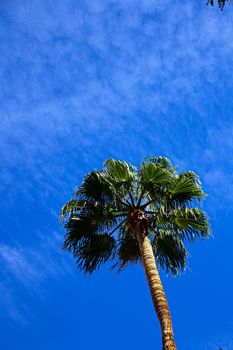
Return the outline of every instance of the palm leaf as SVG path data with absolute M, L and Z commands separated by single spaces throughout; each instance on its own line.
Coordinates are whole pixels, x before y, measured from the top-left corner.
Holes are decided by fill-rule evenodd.
M 157 165 L 153 163 L 146 163 L 141 166 L 141 172 L 140 170 L 141 176 L 141 180 L 144 184 L 144 186 L 148 184 L 148 185 L 159 186 L 166 184 L 170 181 L 170 173 L 165 169 L 164 169 Z
M 92 236 L 96 235 L 98 230 L 98 225 L 94 225 L 93 223 L 88 220 L 77 218 L 72 218 L 65 224 L 66 234 L 63 246 L 66 250 L 74 254 L 75 254 L 76 250 L 81 242 L 87 240 Z
M 92 171 L 91 173 L 87 174 L 83 182 L 76 192 L 75 193 L 75 197 L 81 197 L 82 199 L 98 201 L 104 204 L 106 201 L 113 200 L 114 196 L 113 190 L 112 189 L 102 172 Z
M 125 266 L 129 264 L 136 263 L 141 260 L 141 256 L 138 243 L 135 236 L 135 233 L 131 230 L 126 225 L 121 228 L 118 243 L 118 248 L 116 254 L 117 260 L 118 260 L 116 264 L 112 267 L 117 267 L 120 272 Z
M 182 175 L 172 180 L 168 190 L 168 200 L 170 204 L 174 204 L 180 206 L 184 206 L 193 201 L 196 199 L 200 200 L 201 198 L 206 196 L 206 195 L 202 190 L 200 186 L 197 181 L 192 178 L 187 177 L 183 175 Z
M 179 271 L 183 271 L 186 267 L 187 251 L 182 241 L 178 237 L 174 237 L 172 231 L 168 231 L 160 230 L 157 235 L 156 235 L 152 244 L 153 249 L 155 257 L 159 267 L 167 271 L 167 273 L 170 272 L 175 276 Z
M 105 167 L 104 172 L 106 180 L 111 188 L 115 195 L 116 200 L 121 201 L 130 205 L 130 200 L 133 205 L 134 203 L 133 193 L 134 191 L 134 184 L 135 174 L 134 169 L 132 165 L 126 162 L 110 159 L 105 160 Z
M 175 167 L 174 167 L 171 162 L 167 157 L 155 156 L 154 156 L 153 155 L 148 158 L 145 158 L 144 162 L 142 163 L 144 164 L 148 163 L 152 163 L 159 167 L 172 173 L 176 172 L 175 171 Z
M 173 232 L 174 236 L 178 236 L 180 239 L 184 240 L 186 239 L 191 242 L 198 238 L 204 239 L 210 235 L 210 229 L 207 216 L 204 212 L 197 208 L 177 208 L 166 212 L 160 208 L 155 211 L 151 218 L 149 222 L 149 226 L 152 231 L 156 233 L 161 230 L 165 230 Z
M 133 169 L 132 165 L 128 164 L 127 162 L 111 159 L 107 159 L 105 162 L 105 167 L 107 171 L 108 176 L 111 177 L 113 181 L 120 184 L 125 183 L 126 183 L 130 184 L 134 177 Z
M 194 172 L 192 171 L 184 171 L 179 174 L 179 179 L 185 178 L 188 179 L 195 181 L 199 184 L 200 184 L 199 176 Z
M 76 213 L 87 205 L 91 205 L 85 200 L 81 200 L 73 199 L 69 201 L 62 207 L 60 215 L 60 222 L 61 222 L 68 216 L 66 215 L 71 215 L 74 213 Z
M 201 238 L 204 239 L 210 235 L 210 230 L 209 226 L 208 219 L 205 213 L 197 208 L 185 208 L 181 209 L 175 209 L 172 213 L 172 220 L 173 228 L 178 235 L 183 239 L 187 239 L 192 242 L 197 238 Z
M 156 202 L 160 198 L 164 196 L 167 187 L 172 180 L 173 176 L 172 172 L 168 169 L 163 167 L 162 165 L 151 162 L 147 162 L 142 165 L 139 172 L 139 184 L 141 192 L 141 196 L 140 196 L 138 204 L 140 204 L 143 194 L 149 201 Z
M 76 248 L 73 252 L 73 254 L 76 259 L 77 266 L 82 272 L 92 274 L 96 270 L 103 264 L 107 262 L 108 260 L 114 256 L 115 244 L 115 239 L 107 234 L 100 234 L 91 236 L 87 239 L 82 241 Z

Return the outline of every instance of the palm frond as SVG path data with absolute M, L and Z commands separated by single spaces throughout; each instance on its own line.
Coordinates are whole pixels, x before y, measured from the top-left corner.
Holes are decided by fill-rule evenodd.
M 77 266 L 80 270 L 86 273 L 92 274 L 95 270 L 99 269 L 100 266 L 105 263 L 114 256 L 114 252 L 116 243 L 114 237 L 110 236 L 107 234 L 97 234 L 99 235 L 94 235 L 85 240 L 82 240 L 80 244 L 76 248 L 73 252 L 73 255 L 76 260 Z
M 169 231 L 160 230 L 157 235 L 156 235 L 152 244 L 153 249 L 155 257 L 159 267 L 167 271 L 167 273 L 170 272 L 175 275 L 180 271 L 184 271 L 186 267 L 187 251 L 182 241 L 178 237 L 174 237 L 173 232 Z
M 184 171 L 179 174 L 179 179 L 183 179 L 184 178 L 189 179 L 195 181 L 199 184 L 200 184 L 199 176 L 194 172 L 192 171 Z
M 171 162 L 167 157 L 155 156 L 152 155 L 151 157 L 145 158 L 143 164 L 152 163 L 159 167 L 172 173 L 174 173 L 176 172 L 175 168 L 172 164 Z
M 90 205 L 89 201 L 83 200 L 72 199 L 66 203 L 65 204 L 62 208 L 60 214 L 60 222 L 63 222 L 66 217 L 78 212 L 79 211 L 87 205 Z
M 82 199 L 98 201 L 104 204 L 106 201 L 113 200 L 114 196 L 114 194 L 113 190 L 109 184 L 106 180 L 104 175 L 103 172 L 92 171 L 92 172 L 86 175 L 83 182 L 76 192 L 75 193 L 75 197 L 81 197 Z
M 133 191 L 134 193 L 134 183 L 135 175 L 134 167 L 130 164 L 126 162 L 118 160 L 111 159 L 107 159 L 105 162 L 104 174 L 115 195 L 116 200 L 123 202 L 129 206 L 134 204 Z
M 75 252 L 80 243 L 87 240 L 92 236 L 96 235 L 98 231 L 98 225 L 94 224 L 88 220 L 86 220 L 83 218 L 72 218 L 65 224 L 66 234 L 65 239 L 63 245 L 64 249 L 73 254 L 75 254 Z
M 141 172 L 140 170 L 141 176 L 141 181 L 143 182 L 144 186 L 148 184 L 148 185 L 159 186 L 166 184 L 170 181 L 171 181 L 171 176 L 169 172 L 153 163 L 146 163 L 141 166 Z
M 121 228 L 118 243 L 118 247 L 116 253 L 117 262 L 115 263 L 113 267 L 117 267 L 119 272 L 120 271 L 128 264 L 136 263 L 141 260 L 141 256 L 138 243 L 135 236 L 135 233 L 126 226 L 128 225 L 125 225 Z
M 172 174 L 168 169 L 164 168 L 160 165 L 156 164 L 152 162 L 142 163 L 139 173 L 139 182 L 141 191 L 141 195 L 139 201 L 139 205 L 143 194 L 148 200 L 156 202 L 159 198 L 163 197 L 167 187 L 173 178 Z
M 134 177 L 133 166 L 128 163 L 124 161 L 116 160 L 110 158 L 105 161 L 105 168 L 107 171 L 108 176 L 115 182 L 119 184 L 125 183 L 126 184 L 131 184 L 132 181 Z
M 152 213 L 149 222 L 149 226 L 152 232 L 156 233 L 161 230 L 165 230 L 171 232 L 176 236 L 183 240 L 187 240 L 192 243 L 194 240 L 199 238 L 203 239 L 209 237 L 210 233 L 210 228 L 207 216 L 204 212 L 197 208 L 176 208 L 170 211 L 165 211 L 160 208 L 156 211 Z
M 188 239 L 191 243 L 197 238 L 203 238 L 201 239 L 207 238 L 210 234 L 210 228 L 207 216 L 204 212 L 197 208 L 184 208 L 180 209 L 174 209 L 172 213 L 172 223 L 174 231 L 178 234 L 181 239 Z
M 202 191 L 201 187 L 194 177 L 193 178 L 183 175 L 182 175 L 173 179 L 168 189 L 168 202 L 175 205 L 180 206 L 186 206 L 187 204 L 192 202 L 196 200 L 200 200 L 207 195 Z

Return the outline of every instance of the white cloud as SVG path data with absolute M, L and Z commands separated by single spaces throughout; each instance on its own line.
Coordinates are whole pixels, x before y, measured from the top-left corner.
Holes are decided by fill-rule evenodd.
M 230 206 L 232 187 L 232 128 L 228 124 L 227 115 L 215 112 L 214 107 L 222 111 L 222 99 L 228 106 L 228 92 L 225 83 L 232 87 L 233 24 L 230 12 L 225 11 L 221 14 L 194 1 L 177 1 L 171 6 L 169 1 L 144 0 L 96 1 L 67 2 L 51 1 L 43 2 L 34 0 L 7 4 L 1 9 L 5 16 L 0 28 L 3 34 L 1 40 L 2 53 L 0 60 L 1 95 L 0 142 L 1 159 L 4 166 L 0 174 L 1 198 L 5 197 L 4 208 L 8 216 L 21 227 L 21 235 L 25 238 L 26 219 L 11 216 L 20 208 L 24 215 L 36 215 L 40 209 L 52 216 L 78 183 L 86 170 L 100 166 L 103 159 L 109 156 L 123 157 L 138 160 L 149 154 L 158 152 L 172 157 L 186 169 L 192 168 L 201 172 L 210 200 L 220 207 L 219 198 L 223 198 L 221 206 Z M 3 304 L 14 318 L 23 319 L 24 311 L 15 308 L 14 283 L 30 286 L 40 294 L 47 277 L 56 278 L 69 270 L 57 249 L 61 240 L 47 228 L 42 236 L 33 237 L 32 246 L 26 248 L 22 238 L 16 235 L 14 244 L 0 244 L 0 261 L 8 286 L 2 295 Z M 50 238 L 44 239 L 46 232 Z M 6 298 L 8 288 L 11 292 Z
M 203 175 L 205 183 L 208 187 L 208 191 L 211 191 L 212 197 L 215 197 L 215 203 L 216 209 L 225 208 L 232 209 L 233 175 L 233 162 L 232 158 L 233 148 L 233 129 L 231 125 L 224 125 L 218 128 L 210 128 L 208 132 L 208 137 L 207 141 L 206 148 L 203 153 L 203 166 L 202 166 L 204 175 Z
M 35 283 L 40 277 L 40 271 L 39 271 L 34 267 L 32 262 L 29 262 L 29 259 L 27 259 L 24 252 L 18 249 L 5 245 L 1 245 L 0 248 L 0 255 L 3 265 L 7 271 L 7 273 L 11 274 L 19 280 L 24 283 L 29 283 L 33 282 Z
M 73 273 L 66 260 L 65 255 L 61 249 L 61 244 L 62 238 L 57 232 L 46 236 L 41 234 L 32 240 L 30 246 L 25 247 L 25 244 L 20 243 L 14 245 L 0 244 L 0 265 L 2 272 L 2 281 L 0 287 L 0 306 L 8 315 L 11 318 L 22 325 L 28 325 L 31 321 L 36 322 L 36 316 L 30 311 L 31 305 L 31 299 L 37 300 L 38 303 L 42 299 L 49 297 L 49 292 L 46 287 L 47 279 L 54 282 L 63 276 L 72 276 Z M 21 290 L 21 296 L 17 295 L 19 290 Z

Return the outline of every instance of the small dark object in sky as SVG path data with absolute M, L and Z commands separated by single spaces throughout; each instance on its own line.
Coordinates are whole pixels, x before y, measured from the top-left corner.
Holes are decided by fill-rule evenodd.
M 230 2 L 230 0 L 217 0 L 218 5 L 221 11 L 222 9 L 223 11 L 223 9 L 227 2 Z M 207 5 L 211 4 L 209 5 L 214 6 L 215 1 L 213 0 L 208 0 L 207 3 Z

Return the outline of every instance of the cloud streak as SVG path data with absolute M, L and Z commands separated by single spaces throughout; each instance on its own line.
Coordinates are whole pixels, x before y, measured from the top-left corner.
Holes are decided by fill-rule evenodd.
M 29 288 L 38 300 L 47 293 L 46 286 L 48 278 L 54 281 L 71 272 L 60 250 L 62 238 L 58 234 L 58 211 L 87 171 L 101 167 L 103 160 L 109 156 L 123 158 L 136 163 L 151 153 L 169 156 L 184 169 L 193 169 L 200 173 L 206 191 L 210 196 L 208 209 L 214 211 L 232 208 L 232 161 L 228 158 L 233 149 L 231 120 L 232 102 L 232 66 L 233 46 L 232 41 L 233 25 L 230 10 L 220 14 L 204 6 L 203 1 L 173 1 L 174 5 L 170 7 L 170 1 L 143 0 L 97 1 L 50 1 L 44 2 L 37 0 L 20 2 L 16 0 L 10 3 L 0 2 L 0 39 L 2 51 L 0 58 L 0 72 L 1 86 L 0 151 L 3 166 L 0 170 L 0 196 L 5 199 L 0 204 L 3 218 L 1 224 L 5 230 L 0 242 L 0 264 L 3 272 L 1 294 L 1 305 L 8 315 L 22 324 L 28 322 L 31 305 Z M 17 295 L 22 290 L 22 296 Z
M 46 287 L 48 280 L 56 282 L 63 276 L 71 277 L 73 273 L 66 260 L 61 248 L 61 236 L 55 233 L 51 234 L 46 238 L 41 235 L 37 236 L 35 240 L 30 242 L 30 246 L 25 247 L 25 244 L 19 243 L 17 245 L 3 244 L 0 245 L 0 263 L 2 274 L 2 279 L 0 291 L 0 306 L 10 317 L 24 326 L 36 321 L 36 316 L 30 311 L 32 298 L 39 300 L 49 297 L 49 293 Z M 19 301 L 18 291 L 21 290 L 21 300 Z

